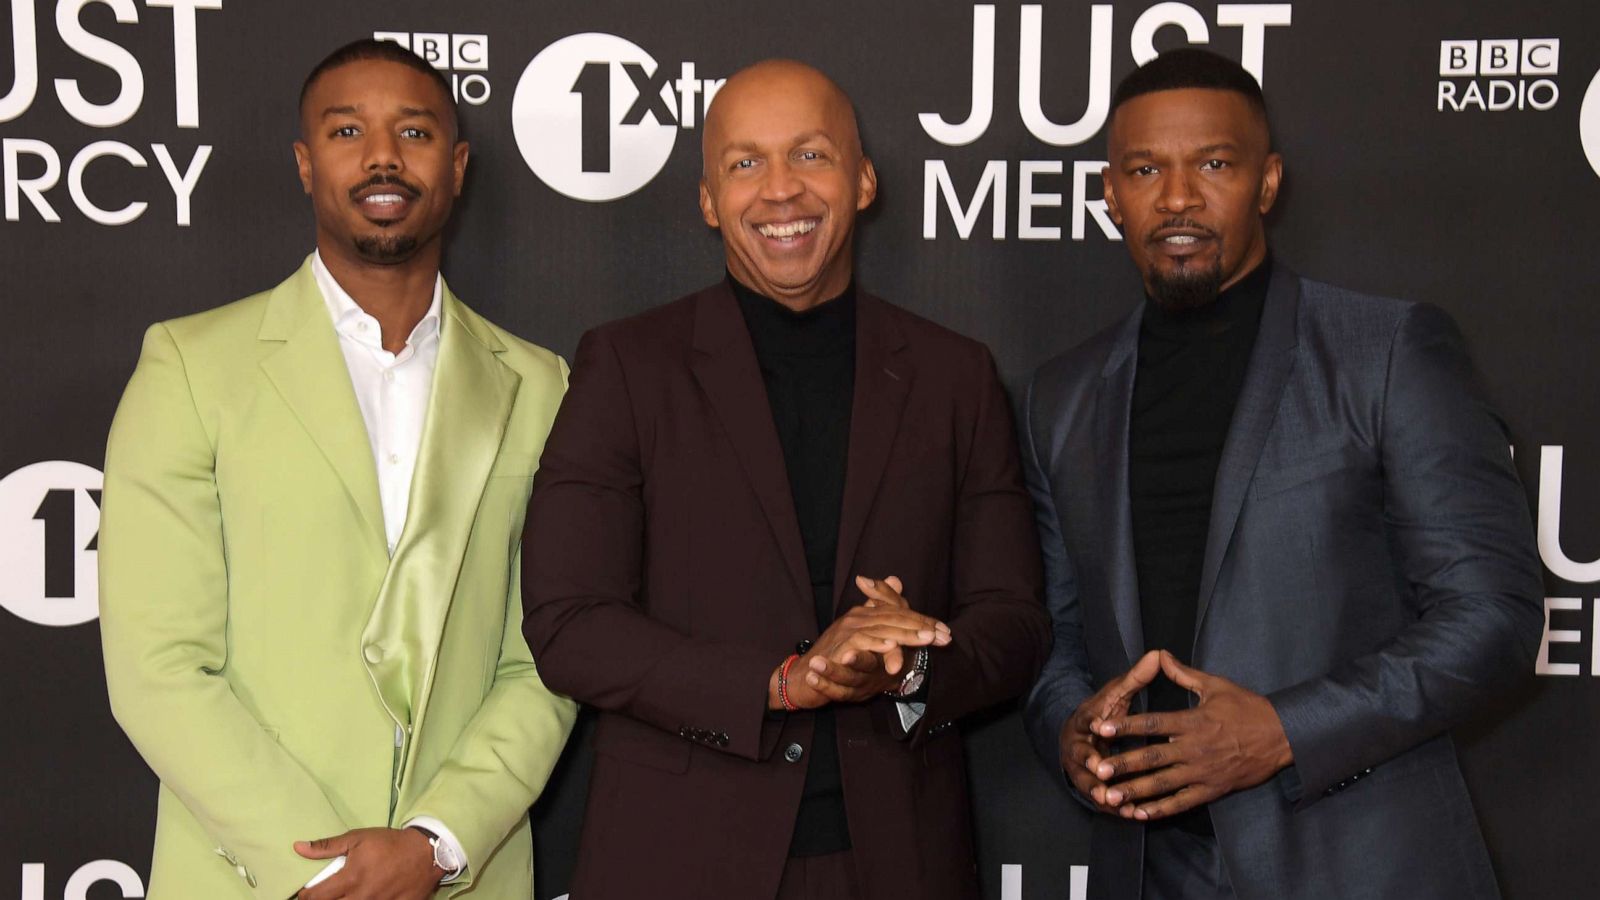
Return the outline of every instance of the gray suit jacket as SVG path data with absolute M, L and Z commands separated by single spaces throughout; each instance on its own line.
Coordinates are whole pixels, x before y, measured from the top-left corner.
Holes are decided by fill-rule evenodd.
M 1459 333 L 1447 315 L 1434 307 L 1359 295 L 1300 278 L 1282 266 L 1275 268 L 1259 332 L 1219 465 L 1202 575 L 1193 663 L 1269 697 L 1283 723 L 1296 763 L 1264 784 L 1213 802 L 1211 814 L 1235 890 L 1243 900 L 1498 897 L 1498 891 L 1448 731 L 1530 673 L 1542 628 L 1542 583 L 1527 502 L 1511 463 L 1506 432 L 1479 392 Z M 1026 722 L 1039 754 L 1055 767 L 1060 730 L 1076 706 L 1145 651 L 1131 537 L 1127 445 L 1141 307 L 1123 321 L 1039 368 L 1027 391 L 1023 424 L 1024 463 L 1042 537 L 1055 648 L 1028 701 Z M 1092 843 L 1090 897 L 1136 900 L 1140 893 L 1144 825 L 1096 815 Z

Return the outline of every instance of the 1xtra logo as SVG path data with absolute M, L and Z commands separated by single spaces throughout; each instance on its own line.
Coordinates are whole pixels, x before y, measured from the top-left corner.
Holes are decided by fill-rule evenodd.
M 49 626 L 73 626 L 98 617 L 97 548 L 103 475 L 93 467 L 70 461 L 44 461 L 25 466 L 0 479 L 0 574 L 0 607 L 29 622 Z
M 1589 84 L 1580 112 L 1580 138 L 1586 157 L 1598 176 L 1600 174 L 1600 72 L 1599 70 Z
M 512 104 L 514 136 L 527 166 L 551 189 L 574 199 L 599 203 L 618 199 L 642 189 L 660 172 L 673 151 L 679 131 L 694 128 L 725 79 L 697 79 L 694 62 L 682 62 L 676 79 L 641 47 L 624 38 L 604 33 L 583 33 L 562 38 L 535 55 L 518 81 Z

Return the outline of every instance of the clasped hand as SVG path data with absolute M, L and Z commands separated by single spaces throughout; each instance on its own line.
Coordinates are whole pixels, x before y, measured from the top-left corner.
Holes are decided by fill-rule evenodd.
M 1075 788 L 1103 812 L 1141 821 L 1165 818 L 1262 783 L 1294 761 L 1289 743 L 1270 700 L 1223 678 L 1184 665 L 1165 650 L 1146 653 L 1125 675 L 1113 680 L 1077 708 L 1060 734 L 1060 764 Z M 1129 715 L 1132 699 L 1161 674 L 1199 697 L 1197 705 L 1189 710 Z M 1111 741 L 1120 738 L 1150 738 L 1150 744 L 1112 755 Z
M 786 693 L 790 704 L 801 709 L 815 709 L 832 702 L 859 702 L 899 687 L 909 658 L 905 649 L 947 645 L 953 637 L 947 624 L 913 610 L 902 594 L 903 585 L 895 575 L 879 580 L 858 576 L 855 583 L 868 600 L 837 618 L 812 644 L 808 652 L 789 665 Z M 769 678 L 769 708 L 784 709 L 778 690 L 779 666 Z
M 333 900 L 337 898 L 381 900 L 424 900 L 432 895 L 444 874 L 433 864 L 433 853 L 427 837 L 417 830 L 374 827 L 353 830 L 331 838 L 295 842 L 294 849 L 299 855 L 311 859 L 331 860 L 341 855 L 347 858 L 341 870 L 314 887 L 301 889 L 297 895 L 298 900 Z

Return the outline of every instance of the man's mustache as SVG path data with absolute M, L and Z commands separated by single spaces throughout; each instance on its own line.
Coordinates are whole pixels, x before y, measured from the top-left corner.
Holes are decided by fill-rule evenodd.
M 1153 242 L 1157 240 L 1156 235 L 1161 232 L 1171 229 L 1185 229 L 1199 232 L 1208 238 L 1217 238 L 1217 234 L 1214 230 L 1192 219 L 1184 217 L 1174 217 L 1163 222 L 1149 231 L 1147 235 L 1147 241 Z
M 406 194 L 408 199 L 413 199 L 420 196 L 421 189 L 395 175 L 375 174 L 375 175 L 349 189 L 349 195 L 353 201 L 358 200 L 357 194 L 372 187 L 387 186 L 397 187 Z

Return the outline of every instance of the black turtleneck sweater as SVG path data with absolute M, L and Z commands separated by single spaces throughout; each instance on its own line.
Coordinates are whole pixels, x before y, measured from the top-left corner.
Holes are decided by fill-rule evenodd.
M 1147 299 L 1138 342 L 1137 369 L 1132 401 L 1129 442 L 1129 476 L 1133 545 L 1146 649 L 1165 649 L 1189 665 L 1196 633 L 1199 591 L 1217 468 L 1256 336 L 1270 280 L 1270 258 L 1203 308 L 1170 312 Z M 1147 695 L 1152 712 L 1188 709 L 1187 692 L 1163 677 L 1150 686 Z M 1211 832 L 1209 814 L 1202 808 L 1173 822 L 1190 831 Z
M 818 635 L 834 621 L 833 582 L 853 396 L 856 337 L 856 309 L 853 283 L 842 294 L 799 314 L 728 276 L 751 337 L 784 458 L 810 578 Z M 851 845 L 845 810 L 833 713 L 826 706 L 812 713 L 815 728 L 801 801 L 789 855 L 808 856 L 847 850 Z

